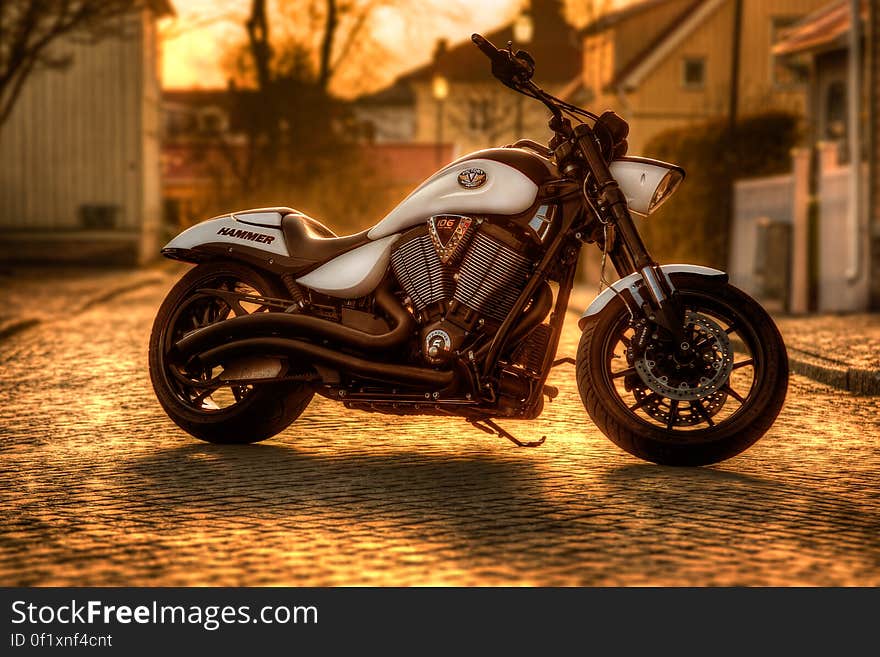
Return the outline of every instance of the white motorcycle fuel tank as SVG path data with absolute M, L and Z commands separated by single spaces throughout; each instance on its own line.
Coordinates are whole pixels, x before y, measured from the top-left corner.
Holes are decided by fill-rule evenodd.
M 405 230 L 423 222 L 433 215 L 448 213 L 472 214 L 515 215 L 525 211 L 534 203 L 541 183 L 558 176 L 550 161 L 526 149 L 512 148 L 495 148 L 476 152 L 453 162 L 426 180 L 367 233 L 371 239 L 379 239 Z
M 476 152 L 453 162 L 426 180 L 367 233 L 371 243 L 348 252 L 326 263 L 296 280 L 303 286 L 331 296 L 342 298 L 356 298 L 370 293 L 379 282 L 386 269 L 391 249 L 399 234 L 410 228 L 424 223 L 432 216 L 445 213 L 484 215 L 516 215 L 526 211 L 535 203 L 541 184 L 559 176 L 550 161 L 528 150 L 515 148 L 495 148 Z

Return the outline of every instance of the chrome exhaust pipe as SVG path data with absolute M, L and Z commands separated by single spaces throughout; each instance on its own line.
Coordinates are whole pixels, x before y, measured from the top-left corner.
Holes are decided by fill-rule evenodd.
M 290 314 L 277 312 L 259 313 L 230 318 L 194 331 L 181 338 L 174 346 L 185 360 L 228 343 L 251 339 L 255 337 L 285 336 L 310 337 L 332 341 L 342 345 L 366 351 L 390 349 L 403 343 L 414 330 L 413 318 L 392 293 L 386 284 L 375 291 L 376 302 L 392 321 L 394 325 L 390 331 L 380 334 L 372 334 L 331 321 L 303 314 Z
M 326 364 L 350 373 L 387 382 L 395 382 L 425 386 L 436 390 L 446 388 L 456 380 L 454 371 L 441 371 L 404 365 L 371 361 L 311 343 L 290 338 L 272 337 L 257 337 L 244 339 L 215 347 L 199 354 L 194 359 L 201 365 L 207 367 L 218 365 L 227 360 L 254 355 L 277 357 L 301 356 L 310 363 Z

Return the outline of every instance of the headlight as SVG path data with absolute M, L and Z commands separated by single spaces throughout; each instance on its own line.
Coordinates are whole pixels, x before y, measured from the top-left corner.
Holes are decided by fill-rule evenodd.
M 653 195 L 647 209 L 648 215 L 660 206 L 674 193 L 684 177 L 683 171 L 679 170 L 669 170 L 666 175 L 662 178 Z
M 681 167 L 660 161 L 646 158 L 626 157 L 613 161 L 609 167 L 625 196 L 629 207 L 634 212 L 647 216 L 665 202 L 674 192 L 684 178 L 685 172 Z

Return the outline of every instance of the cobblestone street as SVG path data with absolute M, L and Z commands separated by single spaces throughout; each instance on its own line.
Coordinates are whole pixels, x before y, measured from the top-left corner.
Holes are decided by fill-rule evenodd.
M 880 585 L 880 397 L 858 397 L 795 375 L 785 409 L 771 432 L 743 455 L 711 468 L 675 469 L 641 462 L 620 451 L 592 426 L 576 392 L 572 366 L 560 367 L 550 377 L 561 393 L 536 422 L 504 424 L 520 438 L 549 437 L 540 449 L 518 449 L 459 420 L 390 417 L 352 412 L 317 396 L 300 420 L 278 437 L 258 445 L 227 447 L 200 443 L 174 426 L 161 410 L 150 388 L 146 359 L 148 333 L 155 312 L 172 279 L 84 309 L 78 316 L 35 325 L 0 342 L 0 585 Z M 575 355 L 577 316 L 571 313 L 559 356 Z

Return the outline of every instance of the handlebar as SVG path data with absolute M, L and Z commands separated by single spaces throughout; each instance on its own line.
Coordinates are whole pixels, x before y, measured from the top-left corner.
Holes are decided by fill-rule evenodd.
M 549 126 L 554 132 L 555 136 L 551 144 L 551 149 L 570 141 L 573 149 L 582 153 L 584 158 L 595 168 L 599 165 L 595 161 L 597 153 L 599 159 L 612 158 L 619 141 L 625 143 L 626 131 L 617 126 L 619 134 L 614 134 L 611 128 L 596 115 L 576 107 L 549 94 L 536 85 L 531 79 L 535 69 L 535 61 L 528 52 L 521 50 L 514 53 L 510 44 L 507 49 L 499 49 L 477 32 L 471 36 L 473 43 L 491 60 L 493 76 L 513 90 L 540 101 L 549 109 L 553 116 Z M 601 125 L 607 135 L 606 144 L 596 141 L 595 135 L 589 127 L 583 124 L 578 125 L 578 133 L 574 134 L 570 120 L 564 117 L 563 112 L 574 113 L 594 120 L 597 125 Z
M 473 33 L 472 38 L 473 43 L 492 61 L 492 74 L 506 86 L 517 89 L 528 84 L 534 72 L 534 61 L 527 52 L 520 50 L 515 54 L 510 50 L 504 50 L 496 48 L 489 40 L 477 33 Z

